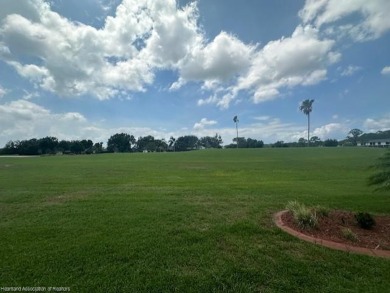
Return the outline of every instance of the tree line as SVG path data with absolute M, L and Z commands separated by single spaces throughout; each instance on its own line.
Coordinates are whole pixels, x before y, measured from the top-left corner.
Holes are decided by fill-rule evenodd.
M 108 139 L 106 148 L 103 146 L 103 142 L 94 142 L 90 139 L 76 140 L 59 140 L 55 137 L 33 138 L 34 139 L 10 141 L 0 150 L 0 154 L 7 155 L 46 155 L 62 153 L 63 154 L 85 154 L 102 153 L 125 152 L 156 152 L 179 151 L 187 151 L 206 148 L 222 148 L 223 141 L 220 135 L 210 136 L 206 136 L 199 138 L 193 135 L 187 135 L 176 138 L 172 137 L 167 141 L 164 139 L 157 139 L 150 135 L 136 138 L 133 135 L 125 133 L 118 133 L 113 135 Z M 240 147 L 258 147 L 264 144 L 253 144 L 257 140 L 241 138 Z
M 340 145 L 339 141 L 335 139 L 327 139 L 323 141 L 319 138 L 316 136 L 310 137 L 309 144 L 306 138 L 301 138 L 296 142 L 290 142 L 278 141 L 272 144 L 271 147 L 275 148 L 296 147 L 306 147 L 310 144 L 311 147 L 336 147 Z
M 107 142 L 107 147 L 103 146 L 103 142 L 94 143 L 91 139 L 75 140 L 59 140 L 55 137 L 47 137 L 36 139 L 10 141 L 0 150 L 0 154 L 7 155 L 45 155 L 62 153 L 63 154 L 85 154 L 102 153 L 125 152 L 156 152 L 185 151 L 214 148 L 218 149 L 222 148 L 223 141 L 220 135 L 210 136 L 206 136 L 199 138 L 194 135 L 187 135 L 176 138 L 172 137 L 167 141 L 164 139 L 157 139 L 150 135 L 136 138 L 133 135 L 125 133 L 118 133 L 111 136 Z M 323 141 L 317 136 L 310 137 L 309 143 L 303 136 L 296 142 L 290 142 L 278 141 L 267 146 L 276 148 L 287 147 L 304 147 L 308 145 L 315 147 L 319 147 L 356 146 L 357 142 L 380 137 L 390 137 L 390 131 L 380 131 L 376 133 L 363 134 L 363 131 L 356 129 L 352 129 L 345 140 L 327 139 Z M 240 137 L 236 137 L 231 144 L 225 145 L 224 148 L 261 148 L 265 146 L 263 141 L 250 138 Z

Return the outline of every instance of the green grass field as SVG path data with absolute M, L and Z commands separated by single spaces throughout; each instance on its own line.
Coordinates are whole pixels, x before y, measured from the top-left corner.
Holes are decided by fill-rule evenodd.
M 70 287 L 71 292 L 343 292 L 386 292 L 390 287 L 390 260 L 336 251 L 301 241 L 279 230 L 272 222 L 272 215 L 285 207 L 288 201 L 297 200 L 308 205 L 319 205 L 353 211 L 365 211 L 377 214 L 390 214 L 390 193 L 374 193 L 365 183 L 372 170 L 367 169 L 385 150 L 368 148 L 310 148 L 292 149 L 209 150 L 180 153 L 121 154 L 19 158 L 0 158 L 0 287 L 37 286 Z

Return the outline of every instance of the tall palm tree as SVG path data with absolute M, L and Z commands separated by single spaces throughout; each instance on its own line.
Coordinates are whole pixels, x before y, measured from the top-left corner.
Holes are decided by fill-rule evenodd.
M 302 111 L 306 116 L 307 114 L 308 120 L 308 139 L 307 137 L 308 147 L 310 143 L 310 114 L 312 111 L 312 105 L 314 101 L 314 100 L 307 99 L 303 101 L 302 100 L 300 107 L 299 106 L 300 111 Z
M 237 137 L 236 135 L 237 143 L 237 149 L 238 147 L 238 124 L 239 120 L 237 115 L 235 116 L 234 116 L 233 120 L 236 124 L 236 129 Z
M 171 148 L 171 150 L 173 146 L 173 151 L 175 152 L 175 145 L 176 139 L 172 136 L 171 136 L 168 142 L 169 144 L 169 148 Z

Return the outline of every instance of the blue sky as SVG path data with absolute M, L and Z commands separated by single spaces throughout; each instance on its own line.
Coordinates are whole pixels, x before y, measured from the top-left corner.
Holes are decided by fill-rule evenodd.
M 234 115 L 239 117 L 239 135 L 262 140 L 268 144 L 279 140 L 294 141 L 307 136 L 307 118 L 298 110 L 301 100 L 314 98 L 311 133 L 324 140 L 329 138 L 344 139 L 351 128 L 358 128 L 366 132 L 390 129 L 390 0 L 319 0 L 295 1 L 273 0 L 202 0 L 196 1 L 178 0 L 61 0 L 28 0 L 24 1 L 2 0 L 0 4 L 0 147 L 10 140 L 49 136 L 55 136 L 61 139 L 88 139 L 105 142 L 113 134 L 120 132 L 130 133 L 136 137 L 148 135 L 166 139 L 188 134 L 202 136 L 220 134 L 227 145 L 235 135 Z

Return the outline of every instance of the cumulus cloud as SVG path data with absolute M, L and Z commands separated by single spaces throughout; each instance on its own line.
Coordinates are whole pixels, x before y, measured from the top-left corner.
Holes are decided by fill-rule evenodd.
M 171 136 L 178 137 L 184 135 L 193 134 L 199 136 L 212 136 L 216 133 L 221 134 L 225 144 L 229 144 L 236 135 L 236 130 L 233 123 L 228 127 L 217 127 L 218 121 L 205 118 L 194 124 L 192 129 L 184 128 L 177 130 L 169 131 L 162 129 L 155 129 L 148 127 L 140 127 L 136 125 L 129 127 L 112 127 L 103 122 L 93 122 L 79 112 L 71 112 L 55 113 L 42 106 L 27 100 L 21 99 L 0 105 L 0 123 L 2 127 L 0 131 L 0 147 L 5 145 L 8 140 L 19 140 L 48 136 L 54 136 L 60 139 L 91 139 L 95 142 L 106 142 L 111 135 L 123 132 L 132 134 L 136 137 L 148 135 L 152 135 L 157 138 L 163 138 L 167 139 Z M 306 126 L 282 121 L 281 119 L 268 116 L 253 117 L 255 123 L 240 126 L 239 131 L 240 136 L 262 140 L 267 143 L 271 143 L 280 140 L 288 142 L 297 141 L 301 137 L 307 137 L 307 132 L 303 130 Z M 312 136 L 316 135 L 322 139 L 331 138 L 344 138 L 350 127 L 340 123 L 331 123 L 315 128 L 312 132 Z M 385 117 L 377 120 L 367 118 L 364 128 L 377 131 L 390 128 L 390 117 Z
M 226 81 L 237 75 L 250 66 L 252 55 L 256 47 L 245 44 L 235 37 L 224 32 L 221 32 L 213 41 L 208 44 L 197 47 L 194 47 L 190 55 L 185 58 L 181 63 L 179 67 L 181 78 L 186 81 L 190 80 L 195 81 Z
M 332 139 L 336 137 L 342 137 L 346 134 L 348 130 L 347 129 L 343 124 L 339 123 L 330 123 L 314 129 L 312 135 L 310 136 L 317 136 L 323 140 L 331 138 Z
M 9 0 L 0 2 L 2 21 L 0 29 L 0 58 L 15 68 L 20 75 L 31 80 L 43 89 L 65 96 L 72 96 L 91 94 L 101 99 L 110 98 L 122 90 L 137 91 L 144 91 L 146 86 L 154 81 L 154 70 L 160 68 L 168 68 L 176 66 L 203 37 L 196 24 L 197 16 L 197 9 L 194 3 L 179 9 L 174 0 L 145 0 L 141 1 L 125 0 L 118 5 L 114 16 L 107 17 L 103 28 L 99 29 L 80 23 L 73 22 L 52 11 L 49 4 L 41 0 L 29 0 L 24 10 Z M 25 62 L 27 55 L 29 62 Z
M 0 12 L 0 19 L 2 19 L 8 15 L 12 14 L 16 14 L 21 15 L 34 21 L 39 21 L 40 16 L 38 11 L 43 8 L 46 4 L 45 3 L 40 1 L 28 0 L 24 1 L 23 5 L 19 5 L 21 4 L 12 0 L 2 0 Z
M 341 54 L 333 49 L 335 42 L 329 39 L 321 39 L 318 30 L 310 26 L 298 26 L 291 37 L 284 37 L 278 40 L 270 42 L 260 49 L 250 51 L 250 63 L 242 73 L 237 77 L 236 82 L 224 90 L 220 90 L 216 92 L 208 98 L 199 100 L 197 105 L 211 104 L 215 104 L 221 108 L 227 108 L 233 100 L 235 100 L 240 91 L 247 91 L 251 93 L 253 102 L 258 103 L 274 99 L 280 96 L 283 89 L 290 88 L 300 85 L 307 86 L 316 84 L 325 79 L 327 74 L 327 66 L 339 61 Z
M 272 117 L 268 116 L 260 116 L 252 118 L 259 121 L 266 121 L 270 119 Z
M 347 32 L 357 40 L 376 39 L 390 29 L 390 18 L 385 14 L 390 8 L 390 2 L 386 0 L 357 1 L 341 0 L 307 0 L 299 14 L 302 20 L 292 35 L 269 42 L 263 48 L 258 44 L 246 44 L 236 36 L 223 31 L 209 41 L 199 23 L 199 14 L 196 1 L 180 8 L 176 0 L 125 0 L 121 1 L 103 0 L 98 1 L 102 9 L 113 11 L 112 15 L 107 16 L 102 27 L 98 28 L 65 18 L 52 10 L 48 1 L 40 0 L 26 0 L 24 5 L 18 5 L 12 0 L 2 0 L 0 4 L 0 59 L 15 69 L 19 75 L 31 81 L 35 86 L 62 96 L 92 95 L 102 100 L 124 95 L 128 92 L 143 92 L 154 82 L 156 73 L 160 70 L 171 70 L 178 74 L 178 79 L 170 85 L 170 90 L 178 90 L 189 82 L 200 83 L 205 97 L 198 100 L 198 105 L 212 104 L 224 109 L 237 99 L 241 90 L 251 94 L 254 104 L 275 99 L 283 95 L 284 90 L 299 86 L 310 86 L 326 79 L 328 66 L 339 61 L 342 56 L 335 48 L 335 32 Z M 360 15 L 359 21 L 354 23 L 345 22 L 338 26 L 334 24 L 354 14 Z M 352 66 L 343 71 L 344 75 L 354 74 L 359 68 Z M 334 34 L 322 34 L 326 30 Z
M 304 125 L 293 123 L 283 121 L 279 118 L 268 116 L 261 116 L 257 117 L 253 117 L 254 123 L 239 126 L 239 137 L 254 138 L 252 139 L 262 140 L 266 143 L 273 143 L 277 141 L 296 142 L 302 137 L 307 137 L 307 131 Z M 323 125 L 317 127 L 311 132 L 311 136 L 318 136 L 321 140 L 330 139 L 343 139 L 351 128 L 348 123 L 331 123 Z M 218 127 L 208 128 L 201 128 L 197 130 L 193 133 L 200 136 L 213 135 L 217 133 L 221 135 L 225 144 L 229 144 L 236 136 L 236 130 L 233 124 L 233 127 L 216 128 Z
M 68 20 L 52 10 L 49 4 L 41 0 L 29 0 L 25 8 L 21 9 L 11 1 L 1 2 L 2 12 L 2 24 L 0 28 L 0 57 L 17 71 L 21 76 L 30 80 L 37 86 L 64 96 L 76 96 L 90 93 L 100 99 L 105 99 L 118 95 L 124 91 L 146 91 L 146 86 L 153 83 L 156 70 L 167 69 L 178 71 L 179 79 L 171 85 L 171 90 L 177 90 L 188 82 L 201 82 L 205 91 L 211 91 L 210 97 L 198 100 L 198 105 L 215 104 L 221 108 L 227 108 L 241 90 L 252 92 L 255 103 L 277 98 L 282 88 L 315 84 L 326 78 L 326 66 L 339 60 L 340 54 L 333 50 L 334 41 L 326 39 L 320 40 L 317 30 L 310 26 L 298 26 L 292 36 L 270 42 L 260 49 L 255 45 L 245 44 L 235 36 L 222 31 L 212 41 L 207 41 L 202 30 L 198 24 L 199 17 L 196 2 L 180 8 L 174 0 L 123 0 L 117 7 L 114 15 L 107 17 L 103 28 L 97 28 Z M 29 56 L 29 62 L 25 61 L 25 56 Z
M 206 118 L 202 118 L 200 121 L 200 122 L 195 123 L 193 127 L 194 130 L 200 130 L 205 128 L 205 127 L 217 124 L 217 121 L 213 120 L 209 120 Z
M 298 26 L 291 37 L 285 38 L 275 41 L 271 41 L 257 53 L 251 66 L 247 74 L 240 78 L 236 90 L 252 90 L 254 93 L 253 100 L 256 103 L 272 99 L 279 95 L 281 88 L 291 87 L 299 85 L 310 85 L 315 84 L 325 79 L 327 71 L 325 67 L 339 60 L 339 53 L 332 51 L 335 41 L 327 39 L 321 40 L 318 35 L 318 31 L 314 28 L 309 26 L 304 27 Z
M 382 75 L 389 75 L 390 73 L 390 66 L 387 66 L 383 68 L 381 72 Z
M 0 98 L 2 98 L 7 92 L 7 90 L 0 85 Z
M 349 66 L 343 69 L 340 68 L 341 72 L 341 76 L 351 76 L 353 75 L 360 70 L 361 70 L 361 67 L 357 66 L 349 65 Z
M 138 137 L 147 135 L 151 135 L 157 138 L 163 138 L 167 139 L 172 136 L 176 137 L 190 134 L 192 132 L 185 128 L 175 131 L 169 131 L 147 127 L 134 126 L 130 127 L 115 127 L 109 126 L 104 122 L 97 122 L 88 120 L 85 116 L 77 112 L 73 112 L 55 113 L 44 107 L 35 103 L 22 99 L 6 103 L 0 104 L 0 125 L 2 126 L 0 130 L 0 148 L 6 144 L 10 139 L 15 140 L 21 140 L 33 138 L 39 138 L 47 136 L 54 136 L 61 140 L 90 139 L 96 142 L 101 142 L 106 143 L 109 137 L 116 133 L 128 133 Z M 202 119 L 199 123 L 209 126 L 213 125 L 215 121 L 206 119 Z
M 285 122 L 278 118 L 267 116 L 261 116 L 252 118 L 257 122 L 245 126 L 241 126 L 239 130 L 239 136 L 243 136 L 247 138 L 252 138 L 262 140 L 266 143 L 273 143 L 277 141 L 293 142 L 298 140 L 302 135 L 302 125 L 298 125 L 294 123 Z M 236 137 L 232 134 L 232 138 Z M 231 129 L 235 131 L 234 127 Z
M 31 92 L 24 90 L 23 89 L 24 94 L 22 98 L 26 100 L 30 100 L 34 98 L 38 97 L 41 95 L 37 92 Z
M 388 130 L 390 129 L 390 114 L 386 116 L 378 119 L 368 118 L 365 120 L 363 125 L 367 132 L 374 132 Z
M 41 137 L 49 135 L 65 138 L 76 138 L 81 128 L 86 126 L 87 119 L 80 113 L 53 113 L 47 109 L 39 105 L 23 99 L 18 100 L 0 105 L 0 123 L 3 127 L 0 131 L 0 141 L 5 145 L 7 139 L 11 138 L 15 140 L 20 139 L 24 139 L 34 137 Z
M 328 26 L 327 32 L 336 35 L 350 36 L 357 41 L 365 41 L 378 38 L 390 30 L 390 20 L 388 16 L 388 11 L 390 11 L 390 2 L 386 0 L 373 0 L 369 1 L 361 0 L 306 0 L 305 7 L 298 13 L 305 24 L 311 23 L 320 28 Z M 346 20 L 350 15 L 355 17 L 351 17 Z

